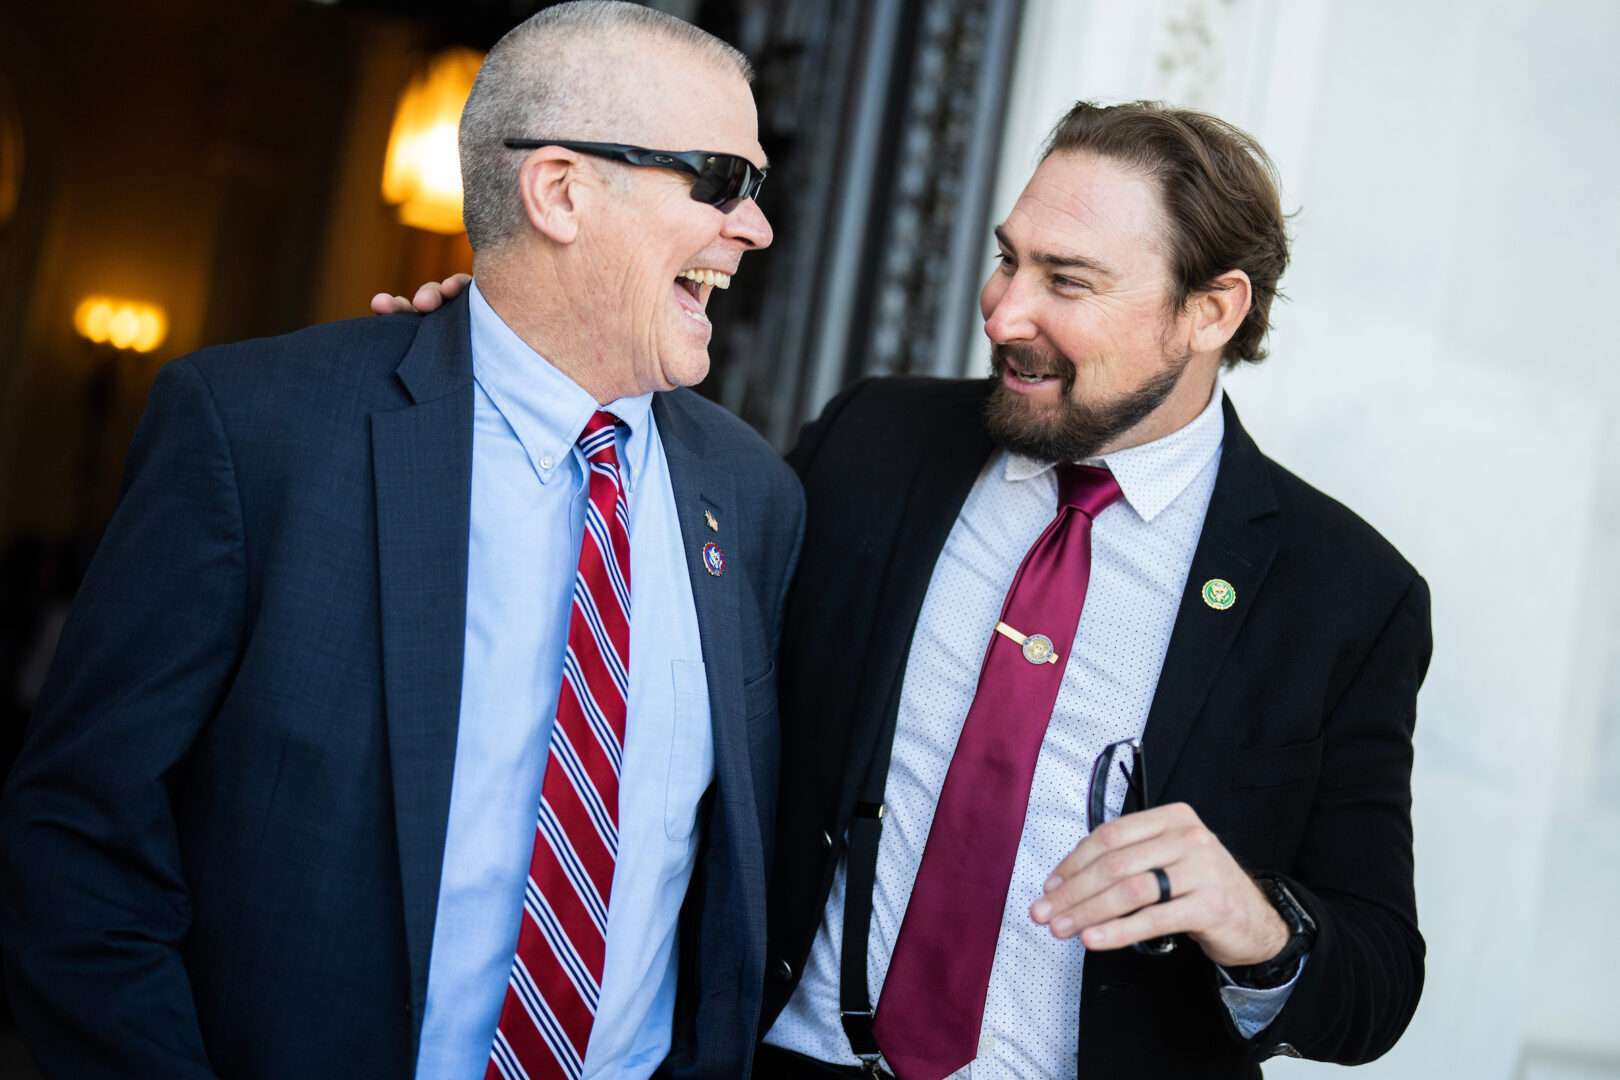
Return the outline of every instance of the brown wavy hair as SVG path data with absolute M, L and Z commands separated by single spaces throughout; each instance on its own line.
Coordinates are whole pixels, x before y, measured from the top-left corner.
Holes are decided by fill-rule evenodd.
M 1048 139 L 1042 157 L 1061 152 L 1093 153 L 1136 169 L 1158 181 L 1169 224 L 1168 246 L 1173 287 L 1172 304 L 1179 310 L 1193 293 L 1214 288 L 1217 276 L 1238 268 L 1248 274 L 1252 289 L 1251 309 L 1223 351 L 1223 364 L 1229 368 L 1243 361 L 1262 361 L 1271 305 L 1290 256 L 1274 164 L 1252 136 L 1215 116 L 1147 100 L 1104 107 L 1081 100 L 1062 118 Z

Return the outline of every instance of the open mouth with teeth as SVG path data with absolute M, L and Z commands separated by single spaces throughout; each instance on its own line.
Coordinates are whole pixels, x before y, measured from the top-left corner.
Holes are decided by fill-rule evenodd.
M 731 282 L 731 275 L 718 270 L 706 269 L 688 269 L 680 272 L 676 277 L 677 281 L 688 282 L 694 291 L 703 285 L 709 285 L 728 290 Z
M 1028 370 L 1010 358 L 1004 360 L 1004 375 L 1015 382 L 1031 386 L 1040 384 L 1049 380 L 1055 380 L 1059 375 L 1055 372 Z
M 675 301 L 685 315 L 706 326 L 710 322 L 705 311 L 708 300 L 714 289 L 728 289 L 733 275 L 716 269 L 704 268 L 690 268 L 681 271 L 674 279 L 673 286 Z
M 1074 384 L 1075 371 L 1070 361 L 1062 355 L 1031 347 L 997 345 L 992 352 L 992 365 L 994 376 L 1003 390 L 1049 406 L 1068 396 Z

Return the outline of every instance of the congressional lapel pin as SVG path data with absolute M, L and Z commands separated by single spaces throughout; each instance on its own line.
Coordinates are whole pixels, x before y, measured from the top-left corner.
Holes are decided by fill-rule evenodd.
M 1201 591 L 1202 598 L 1206 605 L 1215 610 L 1222 611 L 1228 610 L 1235 604 L 1236 590 L 1230 582 L 1219 578 L 1214 578 L 1205 582 Z
M 723 574 L 725 567 L 725 555 L 718 545 L 712 542 L 707 542 L 702 549 L 702 560 L 705 570 L 712 576 L 718 577 Z
M 1021 646 L 1023 656 L 1029 663 L 1037 665 L 1058 662 L 1054 644 L 1049 637 L 1041 634 L 1024 635 L 1002 622 L 997 622 L 995 630 Z
M 704 509 L 704 519 L 707 526 L 711 531 L 718 532 L 719 528 L 718 520 L 710 510 Z

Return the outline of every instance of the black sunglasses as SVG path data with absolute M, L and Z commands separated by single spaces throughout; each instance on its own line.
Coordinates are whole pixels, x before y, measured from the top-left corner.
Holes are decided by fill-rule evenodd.
M 1105 746 L 1093 766 L 1086 807 L 1086 826 L 1089 834 L 1111 818 L 1107 805 L 1109 778 L 1116 766 L 1125 779 L 1127 791 L 1121 813 L 1128 813 L 1148 809 L 1145 759 L 1141 743 L 1138 739 L 1124 739 Z M 1165 955 L 1175 950 L 1177 942 L 1175 936 L 1163 936 L 1136 943 L 1133 947 L 1137 952 L 1149 955 Z
M 692 199 L 729 211 L 734 201 L 757 198 L 768 172 L 737 155 L 704 151 L 664 151 L 623 144 L 550 139 L 510 138 L 503 141 L 506 148 L 528 150 L 554 146 L 635 166 L 671 169 L 690 174 L 695 178 L 691 191 Z

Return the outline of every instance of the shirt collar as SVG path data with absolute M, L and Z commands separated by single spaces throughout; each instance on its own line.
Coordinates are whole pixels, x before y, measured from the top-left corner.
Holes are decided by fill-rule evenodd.
M 1143 521 L 1151 521 L 1177 498 L 1198 475 L 1218 451 L 1224 438 L 1223 387 L 1218 378 L 1210 401 L 1195 419 L 1177 431 L 1148 443 L 1085 460 L 1082 464 L 1105 467 L 1111 471 L 1119 484 L 1125 500 Z M 1024 481 L 1053 469 L 1054 463 L 1041 461 L 1008 452 L 1003 476 L 1010 481 Z
M 491 307 L 474 280 L 469 297 L 470 333 L 474 378 L 513 431 L 542 484 L 553 482 L 574 450 L 587 421 L 601 407 L 624 422 L 618 433 L 620 465 L 628 494 L 644 467 L 652 440 L 651 393 L 621 398 L 599 407 L 591 395 L 522 340 Z

